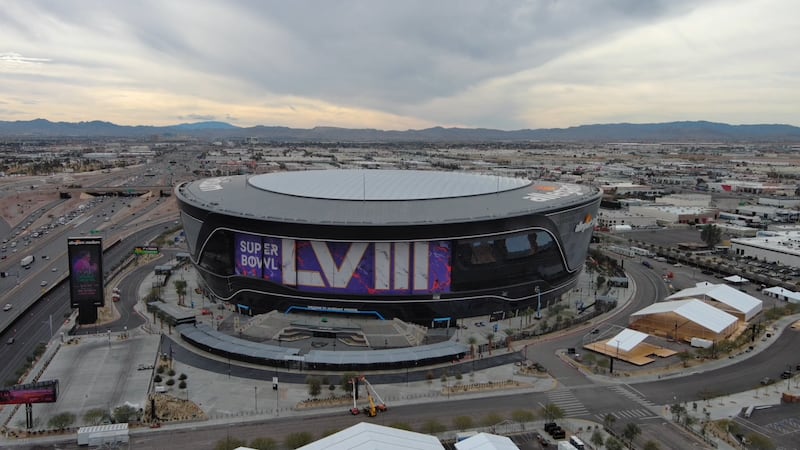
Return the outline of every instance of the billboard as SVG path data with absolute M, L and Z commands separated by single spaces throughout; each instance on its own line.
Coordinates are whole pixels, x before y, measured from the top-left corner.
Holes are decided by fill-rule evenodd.
M 236 232 L 234 241 L 235 271 L 237 275 L 262 279 L 286 286 L 293 286 L 302 291 L 364 295 L 376 294 L 385 295 L 432 294 L 449 292 L 451 275 L 450 241 L 382 242 L 333 242 L 285 239 Z
M 74 237 L 68 239 L 68 255 L 70 274 L 71 307 L 76 308 L 82 305 L 104 306 L 104 299 L 102 257 L 102 237 Z
M 0 405 L 37 403 L 52 403 L 57 401 L 58 387 L 58 380 L 48 380 L 9 387 L 0 389 Z

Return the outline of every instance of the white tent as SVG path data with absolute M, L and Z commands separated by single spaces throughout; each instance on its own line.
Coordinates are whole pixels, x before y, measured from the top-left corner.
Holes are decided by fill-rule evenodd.
M 625 329 L 604 343 L 609 347 L 618 349 L 619 351 L 628 352 L 630 351 L 642 342 L 648 337 L 648 334 L 626 328 Z
M 357 424 L 307 445 L 299 448 L 303 450 L 406 450 L 410 449 L 427 450 L 444 450 L 443 446 L 436 437 L 428 435 L 375 424 L 367 422 L 361 422 Z
M 630 317 L 630 327 L 651 334 L 670 336 L 676 339 L 688 340 L 692 338 L 702 338 L 716 340 L 727 338 L 735 331 L 738 318 L 697 299 L 688 299 L 655 303 L 639 311 L 633 313 Z
M 735 284 L 742 284 L 747 283 L 750 281 L 749 280 L 738 275 L 731 275 L 733 276 L 725 277 L 724 280 Z
M 510 438 L 486 433 L 480 433 L 476 435 L 455 444 L 456 450 L 519 450 L 519 447 L 516 446 Z
M 761 291 L 765 294 L 783 301 L 787 301 L 791 303 L 800 304 L 800 293 L 793 291 L 788 290 L 778 286 L 766 288 Z
M 695 287 L 684 289 L 667 297 L 666 300 L 675 300 L 691 298 L 705 297 L 724 304 L 743 315 L 745 321 L 749 321 L 762 310 L 763 302 L 752 296 L 727 285 L 716 285 L 708 283 L 698 283 Z

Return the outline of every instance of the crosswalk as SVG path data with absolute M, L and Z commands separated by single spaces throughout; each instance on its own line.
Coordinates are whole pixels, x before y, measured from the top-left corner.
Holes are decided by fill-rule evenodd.
M 569 389 L 565 388 L 563 389 L 558 389 L 547 392 L 546 396 L 549 402 L 559 407 L 564 413 L 565 417 L 572 417 L 585 415 L 589 415 L 589 411 L 585 407 L 573 394 Z
M 642 419 L 659 418 L 652 411 L 642 408 L 638 409 L 634 409 L 611 411 L 604 413 L 594 415 L 594 417 L 598 419 L 599 422 L 603 422 L 607 414 L 610 414 L 619 420 L 627 420 Z
M 640 394 L 633 392 L 625 387 L 625 385 L 616 385 L 608 387 L 610 390 L 631 400 L 632 400 L 645 407 L 649 407 L 651 408 L 656 406 L 654 403 L 642 397 Z

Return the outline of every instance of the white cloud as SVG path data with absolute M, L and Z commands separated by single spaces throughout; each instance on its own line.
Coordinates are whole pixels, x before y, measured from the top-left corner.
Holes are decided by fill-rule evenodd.
M 0 120 L 44 117 L 56 120 L 109 120 L 124 124 L 169 124 L 193 117 L 235 118 L 240 125 L 332 126 L 401 129 L 439 125 L 501 128 L 505 129 L 571 126 L 583 123 L 627 121 L 636 122 L 703 119 L 736 122 L 797 122 L 799 61 L 792 46 L 800 40 L 800 33 L 792 22 L 800 11 L 791 0 L 700 2 L 613 0 L 602 2 L 564 2 L 534 1 L 501 5 L 491 2 L 367 2 L 358 0 L 266 3 L 201 1 L 193 3 L 152 1 L 110 3 L 97 0 L 72 2 L 13 2 L 0 13 L 0 97 L 7 101 Z

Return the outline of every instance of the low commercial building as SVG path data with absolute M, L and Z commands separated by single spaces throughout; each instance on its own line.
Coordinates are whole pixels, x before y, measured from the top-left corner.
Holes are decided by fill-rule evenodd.
M 782 265 L 793 267 L 800 267 L 800 232 L 795 231 L 791 232 L 777 232 L 759 233 L 759 236 L 754 238 L 739 238 L 731 239 L 731 251 L 734 255 L 742 257 L 749 257 L 761 261 L 772 263 L 778 263 Z

